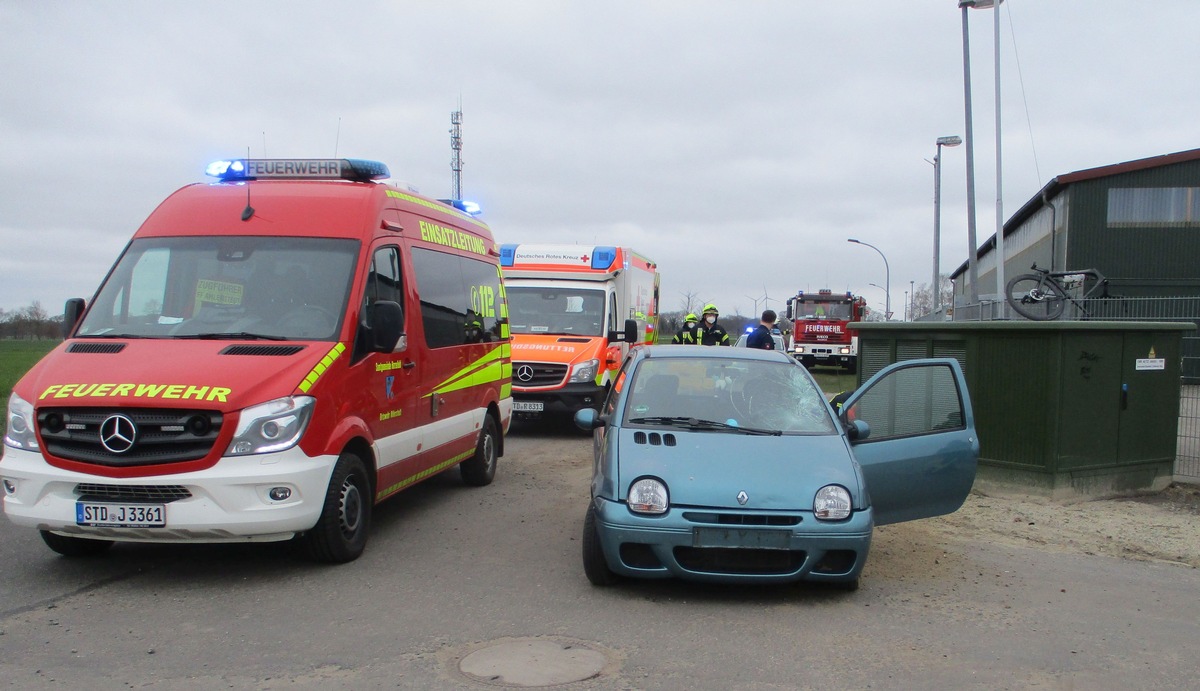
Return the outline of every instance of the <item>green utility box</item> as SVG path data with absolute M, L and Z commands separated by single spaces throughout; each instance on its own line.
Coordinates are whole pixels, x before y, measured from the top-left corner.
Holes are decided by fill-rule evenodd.
M 863 323 L 859 325 L 859 384 L 892 362 L 925 357 L 953 357 L 962 365 L 971 397 L 981 448 L 976 488 L 1046 495 L 1054 499 L 1097 498 L 1142 490 L 1157 491 L 1171 483 L 1177 447 L 1182 336 L 1196 328 L 1192 323 L 1055 321 L 1051 322 L 917 322 Z

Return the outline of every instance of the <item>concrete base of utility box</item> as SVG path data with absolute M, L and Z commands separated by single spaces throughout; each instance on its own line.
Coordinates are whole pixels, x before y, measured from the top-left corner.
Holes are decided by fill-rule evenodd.
M 1054 473 L 1039 472 L 990 464 L 981 459 L 973 489 L 988 496 L 1033 496 L 1066 503 L 1161 492 L 1173 482 L 1173 462 L 1168 460 L 1161 463 L 1103 469 L 1094 469 Z

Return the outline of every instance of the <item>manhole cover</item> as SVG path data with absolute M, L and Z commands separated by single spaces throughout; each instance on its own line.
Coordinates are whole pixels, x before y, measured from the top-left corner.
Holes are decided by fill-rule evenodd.
M 471 679 L 492 685 L 515 687 L 543 687 L 571 683 L 595 677 L 603 671 L 608 661 L 606 655 L 581 642 L 546 638 L 514 639 L 513 640 L 491 644 L 476 650 L 462 658 L 458 669 Z

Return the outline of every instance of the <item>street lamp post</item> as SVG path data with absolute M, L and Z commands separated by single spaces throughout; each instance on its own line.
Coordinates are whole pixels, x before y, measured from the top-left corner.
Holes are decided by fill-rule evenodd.
M 934 189 L 934 235 L 933 258 L 933 280 L 931 284 L 933 293 L 931 305 L 934 314 L 941 308 L 940 295 L 940 160 L 940 153 L 942 146 L 953 147 L 962 144 L 962 139 L 957 136 L 943 136 L 936 139 L 936 153 L 933 161 L 935 182 Z
M 883 252 L 876 247 L 868 243 L 855 239 L 849 238 L 847 242 L 858 244 L 869 247 L 879 253 L 885 264 L 885 283 L 887 287 L 885 289 L 885 319 L 890 321 L 892 313 L 890 307 L 890 269 L 886 257 Z
M 972 301 L 978 304 L 978 270 L 976 265 L 977 251 L 975 228 L 974 170 L 968 29 L 968 9 L 994 9 L 994 43 L 996 142 L 996 270 L 997 293 L 1005 292 L 1005 255 L 1003 230 L 1001 133 L 1000 65 L 999 42 L 1000 31 L 999 6 L 1004 0 L 959 0 L 962 16 L 966 133 L 967 180 L 968 192 L 968 221 L 969 249 L 968 262 Z

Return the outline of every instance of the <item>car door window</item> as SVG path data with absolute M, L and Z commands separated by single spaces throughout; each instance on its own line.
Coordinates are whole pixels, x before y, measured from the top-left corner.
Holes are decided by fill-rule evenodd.
M 964 429 L 961 397 L 953 371 L 947 366 L 929 366 L 902 369 L 880 380 L 864 391 L 846 411 L 847 419 L 865 421 L 871 428 L 867 443 L 893 438 L 926 434 L 941 431 Z

